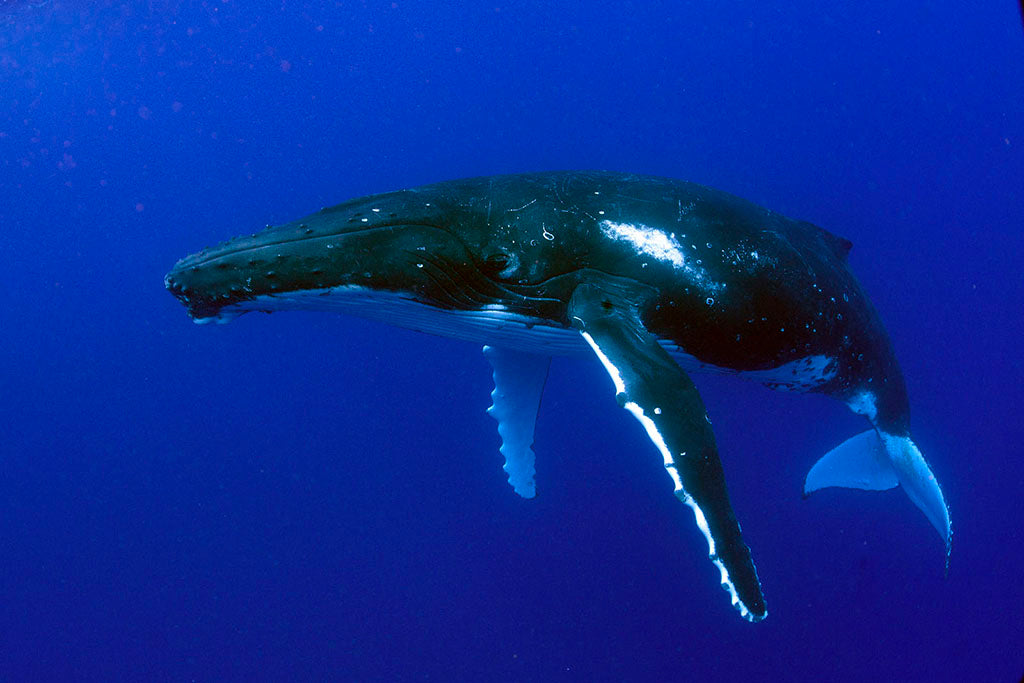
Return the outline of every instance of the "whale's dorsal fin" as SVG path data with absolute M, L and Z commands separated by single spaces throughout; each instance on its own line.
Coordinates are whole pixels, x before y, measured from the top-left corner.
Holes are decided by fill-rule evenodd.
M 798 221 L 804 228 L 818 235 L 835 257 L 842 261 L 846 260 L 853 245 L 851 241 L 833 233 L 813 223 L 805 221 Z
M 500 451 L 505 458 L 504 469 L 515 492 L 525 498 L 533 498 L 535 494 L 535 455 L 532 449 L 536 419 L 550 363 L 550 357 L 489 346 L 483 346 L 483 353 L 492 366 L 495 387 L 492 393 L 492 405 L 487 411 L 498 423 L 498 429 L 502 442 Z
M 836 256 L 842 261 L 846 261 L 849 253 L 852 248 L 853 244 L 850 240 L 833 234 L 823 230 L 825 234 L 827 243 L 829 243 Z
M 747 620 L 758 621 L 767 615 L 755 568 L 730 504 L 714 437 L 703 403 L 695 386 L 641 322 L 638 306 L 650 296 L 650 288 L 609 276 L 606 281 L 578 286 L 572 295 L 568 311 L 571 322 L 595 352 L 615 384 L 617 401 L 640 421 L 663 458 L 664 465 L 674 482 L 676 496 L 693 509 L 698 526 L 708 540 L 710 557 L 721 572 L 722 585 L 731 593 L 733 603 Z
M 849 240 L 837 235 L 815 225 L 820 232 L 823 239 L 829 246 L 836 257 L 845 262 L 852 247 L 853 243 Z

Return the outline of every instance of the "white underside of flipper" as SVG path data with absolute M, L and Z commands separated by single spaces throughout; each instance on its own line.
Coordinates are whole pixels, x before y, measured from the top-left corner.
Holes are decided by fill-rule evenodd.
M 535 455 L 532 449 L 535 425 L 540 403 L 550 364 L 550 357 L 489 346 L 483 346 L 483 353 L 492 366 L 495 387 L 492 393 L 492 405 L 487 411 L 498 423 L 498 431 L 502 441 L 500 451 L 505 459 L 504 469 L 515 492 L 525 498 L 532 498 L 536 495 L 535 482 Z

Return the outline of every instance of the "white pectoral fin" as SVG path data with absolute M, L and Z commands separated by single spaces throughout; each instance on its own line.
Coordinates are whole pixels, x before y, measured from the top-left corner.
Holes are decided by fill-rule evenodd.
M 869 490 L 885 490 L 893 488 L 899 484 L 899 480 L 886 451 L 885 446 L 875 430 L 871 429 L 852 437 L 827 453 L 808 472 L 804 485 L 804 495 L 826 487 L 842 487 Z
M 532 498 L 536 495 L 535 482 L 535 455 L 532 449 L 536 419 L 550 363 L 550 357 L 484 345 L 483 352 L 493 368 L 494 389 L 492 393 L 492 405 L 487 411 L 498 423 L 498 431 L 502 441 L 500 451 L 505 459 L 504 469 L 515 492 L 525 498 Z
M 869 490 L 885 490 L 901 486 L 913 503 L 921 510 L 943 538 L 948 556 L 951 545 L 951 525 L 947 506 L 937 481 L 920 451 L 908 436 L 897 436 L 871 429 L 849 439 L 822 457 L 810 470 L 804 483 L 804 495 L 826 487 L 842 487 Z

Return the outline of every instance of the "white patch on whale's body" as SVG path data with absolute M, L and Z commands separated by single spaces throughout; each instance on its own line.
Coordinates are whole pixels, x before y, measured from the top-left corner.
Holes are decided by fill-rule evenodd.
M 600 224 L 603 233 L 612 239 L 630 243 L 638 253 L 648 255 L 672 265 L 676 268 L 685 268 L 688 262 L 682 251 L 682 247 L 675 237 L 655 228 L 640 224 L 615 222 L 610 220 L 603 220 Z
M 808 391 L 831 380 L 836 376 L 838 364 L 835 359 L 825 355 L 812 355 L 795 360 L 770 369 L 743 372 L 741 375 L 775 389 L 791 391 Z
M 867 390 L 862 390 L 849 399 L 847 403 L 851 411 L 857 414 L 862 415 L 872 422 L 876 419 L 877 413 L 877 400 L 874 394 Z
M 692 284 L 709 294 L 714 293 L 724 288 L 724 284 L 712 280 L 705 269 L 700 264 L 700 259 L 685 254 L 683 245 L 677 240 L 674 233 L 667 233 L 660 229 L 642 224 L 617 222 L 609 220 L 601 220 L 600 226 L 604 235 L 613 240 L 628 243 L 640 254 L 646 255 L 671 265 L 678 271 Z
M 435 335 L 548 356 L 589 355 L 588 346 L 575 330 L 551 325 L 549 321 L 512 312 L 500 304 L 487 304 L 476 310 L 460 310 L 442 309 L 416 301 L 400 293 L 377 290 L 354 285 L 264 295 L 226 307 L 215 317 L 196 319 L 199 324 L 228 322 L 248 311 L 314 310 L 343 313 Z M 670 340 L 659 339 L 660 343 L 685 370 L 738 374 L 771 387 L 785 390 L 806 391 L 829 381 L 835 376 L 837 363 L 826 355 L 807 356 L 770 369 L 738 372 L 734 369 L 703 363 Z

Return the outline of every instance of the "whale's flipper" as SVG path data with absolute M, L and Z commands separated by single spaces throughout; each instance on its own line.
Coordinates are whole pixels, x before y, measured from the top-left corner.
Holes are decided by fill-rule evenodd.
M 870 490 L 884 490 L 900 485 L 914 504 L 923 512 L 942 537 L 946 547 L 947 565 L 951 548 L 952 532 L 948 508 L 938 483 L 919 449 L 908 436 L 898 436 L 872 429 L 852 437 L 822 457 L 810 470 L 805 480 L 804 494 L 832 486 Z
M 487 346 L 483 346 L 483 353 L 492 366 L 495 387 L 492 393 L 492 405 L 486 412 L 498 421 L 498 431 L 503 443 L 500 449 L 505 458 L 504 469 L 515 492 L 525 498 L 532 498 L 536 495 L 535 486 L 535 455 L 532 449 L 536 419 L 550 364 L 550 357 Z
M 721 581 L 744 618 L 757 622 L 766 616 L 766 608 L 754 566 L 729 501 L 714 436 L 703 403 L 695 386 L 641 322 L 639 307 L 649 291 L 644 287 L 611 277 L 600 285 L 584 284 L 576 287 L 569 305 L 569 317 L 603 364 L 615 384 L 617 401 L 640 421 L 663 458 L 665 467 L 675 483 L 675 495 L 693 509 L 698 526 L 707 538 L 711 558 L 721 572 Z

